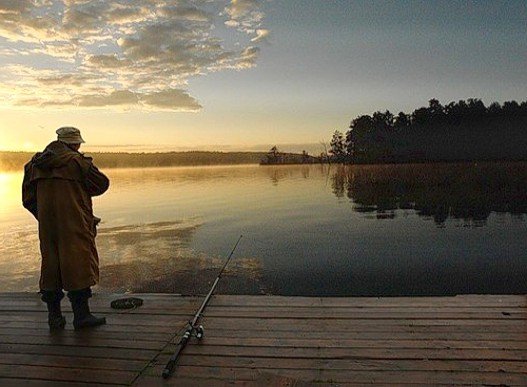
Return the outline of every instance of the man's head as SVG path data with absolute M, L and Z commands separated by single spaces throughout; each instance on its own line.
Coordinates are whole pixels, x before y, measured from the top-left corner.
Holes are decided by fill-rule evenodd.
M 57 140 L 64 143 L 74 150 L 79 150 L 81 144 L 85 142 L 81 136 L 80 130 L 74 127 L 62 127 L 56 130 L 57 136 Z

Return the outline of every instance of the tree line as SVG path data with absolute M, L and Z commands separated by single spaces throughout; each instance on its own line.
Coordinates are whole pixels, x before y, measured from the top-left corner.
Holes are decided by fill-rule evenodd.
M 320 159 L 315 157 L 308 154 L 304 149 L 301 154 L 293 153 L 288 153 L 279 151 L 278 147 L 275 145 L 268 151 L 264 158 L 261 159 L 260 164 L 263 165 L 290 164 L 310 164 L 321 161 Z
M 97 166 L 101 168 L 132 168 L 155 167 L 185 166 L 212 165 L 245 164 L 258 164 L 267 154 L 263 152 L 217 152 L 192 151 L 188 152 L 139 153 L 87 153 L 88 156 L 93 156 Z M 30 160 L 34 153 L 24 152 L 0 152 L 0 170 L 7 171 L 22 171 L 24 164 Z
M 420 107 L 409 114 L 401 112 L 396 116 L 389 111 L 378 111 L 370 115 L 362 115 L 352 120 L 348 132 L 335 131 L 331 140 L 328 153 L 331 161 L 341 163 L 387 163 L 441 161 L 496 160 L 527 160 L 527 101 L 522 102 L 510 101 L 500 104 L 495 102 L 487 106 L 479 99 L 473 98 L 443 105 L 436 99 L 430 99 L 428 107 Z
M 95 164 L 101 168 L 137 168 L 183 166 L 231 165 L 240 164 L 302 164 L 320 162 L 319 158 L 311 156 L 304 150 L 301 154 L 282 152 L 275 146 L 268 152 L 222 152 L 200 151 L 176 152 L 136 153 L 121 152 L 117 153 L 86 153 L 86 155 L 94 157 Z M 26 152 L 18 152 L 0 151 L 0 171 L 22 171 L 24 165 L 33 157 L 34 153 Z

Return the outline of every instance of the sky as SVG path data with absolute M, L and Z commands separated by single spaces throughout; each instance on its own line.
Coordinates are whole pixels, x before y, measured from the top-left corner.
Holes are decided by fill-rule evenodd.
M 82 149 L 99 151 L 238 150 L 266 150 L 277 143 L 282 150 L 320 152 L 320 142 L 328 142 L 334 130 L 346 131 L 352 118 L 379 110 L 411 112 L 434 97 L 445 103 L 458 99 L 481 98 L 485 103 L 527 100 L 527 1 L 482 1 L 217 0 L 0 0 L 0 150 L 38 151 L 55 138 L 55 130 L 61 126 L 77 126 L 87 142 Z

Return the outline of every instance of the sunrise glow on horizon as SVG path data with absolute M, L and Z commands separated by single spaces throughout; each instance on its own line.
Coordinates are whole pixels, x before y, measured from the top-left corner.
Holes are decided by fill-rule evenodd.
M 346 131 L 352 117 L 378 110 L 411 111 L 433 98 L 446 102 L 475 97 L 487 103 L 526 99 L 527 5 L 521 1 L 496 2 L 488 1 L 411 2 L 234 0 L 208 1 L 193 0 L 127 1 L 20 0 L 0 2 L 0 130 L 0 150 L 38 151 L 55 138 L 55 129 L 68 124 L 80 128 L 87 142 L 85 149 L 95 151 L 262 150 L 279 143 L 293 152 L 302 149 L 315 153 L 322 140 L 328 140 L 335 129 Z

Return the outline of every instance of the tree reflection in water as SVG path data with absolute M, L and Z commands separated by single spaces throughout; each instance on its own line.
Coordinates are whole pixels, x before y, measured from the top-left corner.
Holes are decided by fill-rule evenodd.
M 486 162 L 484 163 L 442 163 L 426 164 L 337 166 L 331 176 L 333 193 L 338 197 L 347 196 L 355 204 L 354 211 L 374 215 L 379 219 L 393 218 L 397 216 L 397 210 L 415 210 L 419 216 L 432 218 L 437 225 L 442 226 L 448 218 L 459 219 L 476 226 L 484 225 L 491 212 L 516 214 L 520 216 L 527 213 L 527 162 Z

